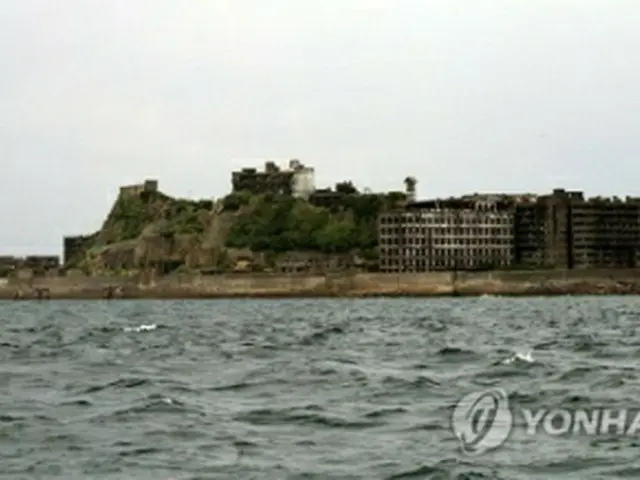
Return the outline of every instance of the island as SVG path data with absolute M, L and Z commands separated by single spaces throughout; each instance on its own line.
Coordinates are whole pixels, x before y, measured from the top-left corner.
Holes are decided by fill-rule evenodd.
M 481 265 L 477 268 L 425 268 L 421 271 L 410 270 L 408 263 L 395 272 L 381 269 L 380 218 L 394 211 L 397 218 L 403 218 L 415 202 L 415 178 L 406 176 L 403 190 L 376 193 L 356 188 L 351 181 L 338 182 L 333 188 L 316 188 L 312 169 L 293 159 L 288 169 L 282 169 L 268 161 L 263 172 L 248 168 L 232 173 L 232 192 L 219 199 L 192 199 L 176 198 L 161 190 L 157 180 L 145 180 L 139 184 L 120 187 L 118 196 L 98 231 L 63 238 L 64 259 L 59 267 L 54 267 L 50 257 L 43 265 L 17 263 L 6 270 L 0 281 L 0 297 L 13 299 L 220 298 L 228 297 L 421 296 L 593 294 L 640 294 L 640 274 L 637 268 L 619 268 L 605 265 L 585 269 L 509 264 Z

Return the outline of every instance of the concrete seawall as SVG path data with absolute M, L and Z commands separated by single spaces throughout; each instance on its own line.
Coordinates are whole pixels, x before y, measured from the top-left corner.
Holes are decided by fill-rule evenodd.
M 103 298 L 219 298 L 246 297 L 306 297 L 329 296 L 363 297 L 370 296 L 437 296 L 494 294 L 501 295 L 605 294 L 640 294 L 640 269 L 622 270 L 566 270 L 408 273 L 394 274 L 370 273 L 344 274 L 320 276 L 260 274 L 188 275 L 154 278 L 105 276 L 101 277 L 70 276 L 66 277 L 12 278 L 0 283 L 0 298 L 98 299 Z

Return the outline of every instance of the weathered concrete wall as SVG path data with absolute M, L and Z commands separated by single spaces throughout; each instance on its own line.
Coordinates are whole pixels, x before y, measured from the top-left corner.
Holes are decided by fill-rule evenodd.
M 183 292 L 186 296 L 199 295 L 239 295 L 245 292 L 254 292 L 258 294 L 276 294 L 290 291 L 313 292 L 324 287 L 325 281 L 324 277 L 307 276 L 259 275 L 238 274 L 236 275 L 222 275 L 200 276 L 182 275 L 166 277 L 153 281 L 146 285 L 141 286 L 141 290 L 148 292 Z
M 365 293 L 371 290 L 377 290 L 381 293 L 389 292 L 390 293 L 402 292 L 407 293 L 417 293 L 421 291 L 433 293 L 447 293 L 451 291 L 452 287 L 452 273 L 448 272 L 429 272 L 427 273 L 403 273 L 395 274 L 381 273 L 359 274 L 354 276 L 353 283 L 353 289 L 359 292 Z
M 96 277 L 87 277 L 81 278 L 67 277 L 45 278 L 47 277 L 33 279 L 30 285 L 34 288 L 48 288 L 52 294 L 67 291 L 85 291 L 89 292 L 96 291 L 101 291 L 111 286 L 118 286 L 137 287 L 137 282 L 135 278 L 123 277 L 98 276 Z
M 457 281 L 461 283 L 483 281 L 510 283 L 508 282 L 529 282 L 527 283 L 558 281 L 610 280 L 616 280 L 620 281 L 629 280 L 636 280 L 640 279 L 640 269 L 602 269 L 568 270 L 559 269 L 555 270 L 493 271 L 481 272 L 458 272 L 457 277 Z
M 573 271 L 559 270 L 529 271 L 451 272 L 410 273 L 391 274 L 383 273 L 336 274 L 323 276 L 272 274 L 182 275 L 162 277 L 151 275 L 89 277 L 76 273 L 61 277 L 13 277 L 0 286 L 0 297 L 11 298 L 19 293 L 31 299 L 39 289 L 46 289 L 52 298 L 104 298 L 107 292 L 116 288 L 120 297 L 177 298 L 252 296 L 313 296 L 338 295 L 356 296 L 377 295 L 432 295 L 465 294 L 541 294 L 564 293 L 640 293 L 640 269 L 632 270 L 595 270 Z
M 58 276 L 52 277 L 48 276 L 40 277 L 29 275 L 27 271 L 22 271 L 21 273 L 9 278 L 4 286 L 0 285 L 0 289 L 5 290 L 4 296 L 7 296 L 7 289 L 14 293 L 18 292 L 27 293 L 32 292 L 38 289 L 45 289 L 49 291 L 52 296 L 71 296 L 75 295 L 96 297 L 100 298 L 106 289 L 113 286 L 125 287 L 129 289 L 137 289 L 138 279 L 133 277 L 96 276 L 92 277 L 77 273 L 72 273 L 66 276 Z

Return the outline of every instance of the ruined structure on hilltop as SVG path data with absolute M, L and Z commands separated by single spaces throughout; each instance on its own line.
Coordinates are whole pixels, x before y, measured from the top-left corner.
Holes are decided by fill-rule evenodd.
M 244 168 L 239 171 L 232 172 L 232 192 L 237 192 L 246 191 L 255 195 L 268 193 L 277 194 L 291 195 L 297 198 L 302 198 L 307 199 L 311 193 L 315 190 L 315 172 L 313 168 L 306 166 L 299 161 L 294 159 L 289 161 L 289 168 L 282 170 L 273 162 L 266 162 L 264 170 L 259 171 L 255 168 Z

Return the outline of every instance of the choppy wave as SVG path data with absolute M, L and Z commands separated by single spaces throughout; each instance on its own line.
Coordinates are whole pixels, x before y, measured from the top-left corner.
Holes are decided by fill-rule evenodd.
M 640 477 L 636 438 L 582 438 L 548 439 L 514 438 L 491 454 L 472 458 L 462 453 L 449 425 L 456 402 L 465 394 L 487 388 L 504 388 L 518 404 L 531 408 L 550 406 L 631 405 L 637 396 L 638 378 L 640 301 L 632 297 L 576 297 L 537 299 L 489 297 L 473 299 L 409 299 L 236 301 L 0 302 L 0 387 L 0 478 L 123 478 L 150 479 L 241 478 L 486 479 Z

